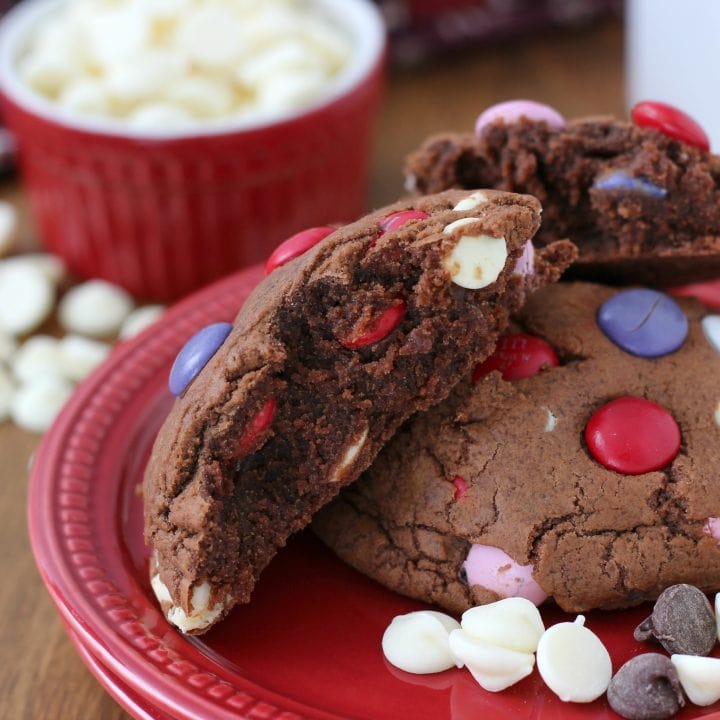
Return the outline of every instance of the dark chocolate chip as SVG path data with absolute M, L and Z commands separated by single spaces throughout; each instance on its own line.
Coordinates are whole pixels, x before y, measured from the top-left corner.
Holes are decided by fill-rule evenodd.
M 712 608 L 706 596 L 696 587 L 684 583 L 668 587 L 658 598 L 655 604 L 652 615 L 642 622 L 634 631 L 634 638 L 639 641 L 654 640 L 660 643 L 669 653 L 707 656 L 711 652 L 717 640 L 717 628 Z
M 666 656 L 655 653 L 646 653 L 631 659 L 622 666 L 611 680 L 607 693 L 608 702 L 613 710 L 628 720 L 660 720 L 674 716 L 685 703 L 676 668 Z

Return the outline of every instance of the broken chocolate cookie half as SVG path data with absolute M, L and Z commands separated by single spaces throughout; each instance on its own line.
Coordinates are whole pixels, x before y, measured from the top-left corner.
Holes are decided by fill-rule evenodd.
M 577 253 L 569 241 L 560 241 L 533 252 L 531 241 L 540 223 L 540 205 L 535 198 L 497 191 L 473 192 L 455 190 L 397 203 L 342 228 L 293 239 L 275 258 L 269 276 L 257 287 L 232 323 L 217 323 L 195 335 L 179 355 L 170 377 L 170 387 L 178 397 L 156 439 L 144 482 L 146 540 L 152 546 L 151 583 L 168 619 L 186 633 L 202 633 L 224 617 L 235 604 L 247 602 L 259 575 L 290 534 L 309 524 L 312 515 L 369 466 L 382 446 L 411 414 L 439 403 L 479 360 L 491 355 L 498 337 L 529 291 L 557 279 Z M 280 264 L 313 242 L 317 243 L 298 257 Z

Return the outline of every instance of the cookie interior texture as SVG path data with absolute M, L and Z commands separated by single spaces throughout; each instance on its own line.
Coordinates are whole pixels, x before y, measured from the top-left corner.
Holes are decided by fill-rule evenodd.
M 410 414 L 442 400 L 479 357 L 487 356 L 528 290 L 558 278 L 576 252 L 567 240 L 551 246 L 536 255 L 536 273 L 529 278 L 513 273 L 516 262 L 538 227 L 540 207 L 534 198 L 490 191 L 483 206 L 459 213 L 451 208 L 469 193 L 452 191 L 435 196 L 402 202 L 338 230 L 306 254 L 273 272 L 253 293 L 237 317 L 229 337 L 173 407 L 157 438 L 144 481 L 146 536 L 154 551 L 152 582 L 169 618 L 187 632 L 203 632 L 239 602 L 247 602 L 258 576 L 289 535 L 308 524 L 312 515 L 366 468 L 389 437 Z M 454 285 L 443 263 L 462 233 L 443 233 L 445 226 L 461 217 L 477 218 L 466 230 L 506 238 L 507 260 L 498 280 L 477 291 Z M 348 340 L 365 334 L 384 310 L 401 302 L 406 306 L 400 323 L 384 338 L 363 347 L 348 347 Z M 248 448 L 238 448 L 244 431 L 270 399 L 276 402 L 273 422 Z M 411 208 L 430 215 L 382 235 L 378 225 L 387 214 Z
M 479 137 L 469 133 L 445 133 L 430 138 L 406 160 L 406 172 L 410 186 L 420 193 L 436 192 L 449 188 L 490 187 L 535 195 L 543 205 L 543 222 L 536 241 L 540 244 L 568 236 L 579 247 L 580 255 L 567 276 L 615 284 L 638 283 L 660 286 L 674 285 L 720 276 L 720 158 L 655 131 L 607 117 L 577 119 L 561 129 L 551 128 L 546 123 L 522 119 L 509 125 L 499 121 L 486 127 Z
M 703 334 L 699 319 L 707 312 L 694 300 L 679 301 L 690 323 L 689 336 L 678 351 L 652 360 L 627 354 L 608 339 L 596 325 L 596 310 L 616 290 L 586 282 L 549 286 L 532 295 L 516 317 L 516 328 L 543 338 L 554 347 L 562 363 L 528 379 L 508 382 L 494 371 L 475 385 L 460 384 L 446 401 L 404 425 L 363 477 L 316 517 L 314 531 L 344 560 L 397 592 L 458 612 L 499 598 L 479 585 L 468 587 L 461 571 L 472 543 L 500 548 L 519 564 L 532 564 L 535 581 L 567 612 L 580 612 L 595 608 L 622 608 L 653 599 L 671 584 L 688 583 L 709 591 L 720 590 L 720 547 L 704 530 L 708 519 L 720 515 L 720 485 L 716 480 L 720 455 L 720 429 L 713 416 L 719 399 L 720 361 Z M 639 475 L 621 475 L 600 465 L 584 447 L 583 430 L 592 413 L 607 402 L 625 394 L 646 398 L 668 408 L 681 428 L 682 443 L 678 456 L 664 469 Z M 467 493 L 457 500 L 452 480 L 457 474 L 467 481 Z

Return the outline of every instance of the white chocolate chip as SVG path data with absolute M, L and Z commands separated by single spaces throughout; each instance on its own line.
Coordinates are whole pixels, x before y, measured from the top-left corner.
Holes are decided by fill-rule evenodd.
M 25 341 L 18 349 L 11 361 L 11 367 L 15 378 L 21 383 L 26 383 L 38 378 L 54 376 L 61 377 L 59 341 L 55 338 L 45 335 L 36 335 Z
M 544 625 L 537 607 L 527 599 L 519 597 L 503 599 L 486 605 L 474 607 L 464 613 L 461 620 L 462 629 L 470 636 L 489 644 L 523 653 L 532 653 L 536 651 L 538 642 L 545 630 Z
M 212 624 L 222 613 L 224 609 L 224 603 L 219 602 L 209 609 L 209 601 L 212 589 L 207 581 L 194 588 L 191 600 L 192 610 L 189 615 L 181 608 L 176 606 L 171 608 L 167 614 L 168 620 L 184 632 L 188 632 L 204 628 Z
M 111 117 L 142 131 L 182 131 L 212 119 L 264 120 L 267 115 L 290 111 L 308 104 L 334 87 L 334 80 L 349 62 L 353 48 L 351 34 L 319 6 L 300 0 L 209 0 L 201 2 L 190 0 L 76 0 L 64 4 L 38 25 L 18 63 L 20 75 L 28 85 L 71 115 Z
M 125 340 L 137 335 L 155 323 L 161 317 L 165 310 L 165 307 L 161 305 L 146 305 L 135 309 L 127 316 L 120 329 L 119 334 L 119 338 Z
M 449 255 L 444 261 L 444 266 L 451 276 L 453 282 L 461 287 L 473 290 L 482 288 L 494 283 L 503 269 L 507 258 L 507 247 L 504 237 L 496 238 L 486 235 L 462 235 Z M 458 228 L 477 222 L 478 218 L 462 218 L 451 223 L 443 229 L 445 234 L 451 234 Z
M 717 403 L 714 413 L 714 417 L 716 425 L 720 426 L 720 402 Z
M 13 262 L 7 260 L 0 263 L 0 330 L 15 336 L 26 334 L 40 326 L 51 313 L 54 303 L 55 290 L 52 283 L 39 268 L 27 263 Z
M 16 242 L 18 225 L 17 212 L 12 204 L 8 202 L 0 200 L 0 256 L 4 255 L 13 250 Z
M 547 432 L 553 432 L 557 424 L 557 418 L 549 408 L 546 408 L 547 416 L 547 421 L 544 429 Z
M 237 29 L 242 27 L 242 17 L 235 13 L 230 5 L 222 6 L 194 8 L 181 17 L 176 32 L 176 41 L 179 48 L 193 62 L 201 66 L 213 68 L 222 67 L 231 68 L 241 61 L 245 50 L 242 36 Z
M 537 660 L 539 673 L 547 685 L 562 701 L 582 703 L 591 702 L 599 697 L 607 690 L 612 674 L 612 663 L 607 650 L 598 637 L 584 626 L 585 618 L 579 614 L 574 622 L 558 623 L 547 630 L 540 639 L 537 650 Z
M 449 640 L 450 648 L 457 661 L 465 665 L 482 688 L 490 692 L 499 692 L 516 683 L 531 673 L 535 663 L 534 654 L 520 652 L 488 643 L 473 637 L 463 629 L 451 631 Z
M 694 704 L 700 706 L 708 706 L 720 699 L 720 658 L 674 654 L 670 658 L 677 671 L 681 685 L 689 700 Z
M 31 266 L 41 271 L 53 286 L 57 286 L 65 277 L 66 273 L 66 269 L 62 260 L 57 256 L 47 253 L 36 252 L 13 256 L 0 261 L 0 268 L 9 268 L 21 266 Z
M 68 84 L 58 96 L 58 102 L 60 106 L 70 111 L 87 115 L 104 115 L 110 112 L 111 105 L 106 84 L 93 79 L 81 78 Z
M 454 211 L 468 211 L 488 202 L 489 200 L 486 194 L 481 191 L 477 191 L 459 201 L 453 208 Z
M 448 643 L 448 637 L 450 632 L 459 628 L 459 624 L 451 617 L 435 611 L 419 611 L 395 617 L 385 631 L 382 640 L 382 649 L 386 659 L 394 666 L 411 673 L 424 674 L 439 672 L 454 667 L 456 663 Z
M 0 422 L 7 420 L 9 417 L 15 391 L 15 386 L 9 372 L 0 364 Z
M 157 102 L 152 103 L 142 104 L 128 116 L 129 123 L 135 128 L 148 130 L 155 129 L 180 129 L 188 127 L 194 122 L 191 115 L 183 109 L 169 103 Z
M 720 593 L 715 594 L 715 602 L 714 600 L 716 622 L 718 638 L 720 639 Z
M 158 573 L 151 578 L 151 585 L 158 601 L 162 604 L 167 603 L 172 605 L 172 597 L 166 585 L 162 581 Z
M 18 426 L 31 432 L 42 433 L 49 429 L 60 411 L 71 395 L 73 390 L 73 385 L 66 380 L 56 376 L 48 376 L 33 379 L 19 387 L 13 397 L 11 408 L 11 418 Z
M 17 351 L 19 347 L 18 342 L 13 336 L 1 331 L 0 332 L 0 364 L 4 363 L 9 364 L 13 356 Z
M 117 286 L 102 280 L 92 280 L 72 288 L 60 301 L 58 314 L 60 323 L 66 330 L 93 337 L 107 337 L 116 334 L 133 308 L 133 301 L 126 291 Z
M 701 321 L 701 325 L 706 338 L 715 351 L 720 352 L 720 315 L 706 315 Z
M 105 360 L 110 353 L 112 347 L 107 343 L 72 334 L 68 334 L 61 339 L 58 344 L 60 369 L 64 377 L 75 382 L 82 381 Z
M 335 469 L 331 478 L 330 482 L 337 482 L 343 477 L 344 473 L 352 464 L 359 453 L 362 449 L 368 437 L 369 428 L 366 427 L 360 437 L 347 447 L 343 456 Z

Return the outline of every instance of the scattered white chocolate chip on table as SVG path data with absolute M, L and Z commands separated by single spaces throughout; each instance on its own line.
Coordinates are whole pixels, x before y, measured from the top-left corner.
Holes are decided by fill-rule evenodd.
M 585 617 L 579 614 L 575 621 L 559 623 L 549 628 L 539 640 L 537 651 L 537 662 L 540 675 L 551 690 L 563 701 L 581 703 L 591 702 L 601 696 L 607 689 L 612 676 L 612 663 L 607 650 L 598 637 L 584 626 Z
M 450 616 L 434 611 L 418 611 L 395 617 L 385 631 L 382 640 L 382 648 L 385 658 L 393 665 L 405 671 L 417 674 L 437 673 L 453 667 L 457 664 L 449 645 L 449 633 L 461 626 Z
M 57 375 L 35 378 L 19 387 L 14 394 L 11 405 L 10 414 L 12 419 L 18 426 L 31 432 L 42 433 L 49 428 L 72 393 L 74 388 L 73 384 Z
M 127 340 L 139 334 L 159 320 L 165 310 L 164 305 L 145 305 L 135 309 L 126 317 L 121 326 L 118 336 L 120 340 Z
M 0 331 L 13 336 L 20 336 L 31 332 L 39 327 L 50 315 L 54 306 L 55 296 L 55 285 L 38 266 L 28 263 L 10 263 L 4 260 L 0 265 Z
M 21 383 L 26 383 L 38 378 L 52 376 L 63 377 L 60 365 L 60 344 L 57 338 L 46 335 L 36 335 L 27 339 L 17 350 L 10 362 L 13 374 L 16 380 Z
M 130 295 L 123 289 L 104 280 L 90 280 L 71 288 L 60 301 L 58 315 L 60 323 L 65 330 L 92 337 L 104 338 L 117 334 L 133 308 L 134 302 Z

